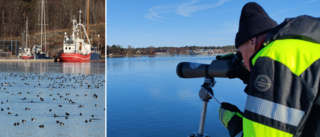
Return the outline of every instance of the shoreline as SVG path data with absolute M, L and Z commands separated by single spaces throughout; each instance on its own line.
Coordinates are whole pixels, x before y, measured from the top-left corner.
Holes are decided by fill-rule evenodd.
M 22 59 L 0 59 L 0 63 L 3 62 L 55 62 L 55 59 L 26 59 L 28 60 Z M 95 62 L 106 61 L 104 60 L 95 60 L 91 61 L 88 62 Z
M 34 59 L 36 60 L 32 59 L 26 59 L 28 60 L 22 59 L 0 59 L 0 62 L 54 62 L 54 59 Z
M 227 54 L 232 53 L 236 54 L 236 52 L 224 52 L 222 53 L 205 54 L 170 54 L 160 55 L 146 54 L 142 54 L 126 55 L 107 55 L 107 58 L 115 58 L 130 57 L 142 57 L 146 56 L 153 57 L 170 56 L 185 55 L 195 56 L 200 55 L 216 55 Z

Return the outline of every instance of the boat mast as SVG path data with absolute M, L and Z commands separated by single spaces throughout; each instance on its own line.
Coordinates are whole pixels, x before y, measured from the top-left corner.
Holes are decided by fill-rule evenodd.
M 41 31 L 41 38 L 40 42 L 41 40 L 40 44 L 42 50 L 43 45 L 43 31 L 44 33 L 46 30 L 44 26 L 45 24 L 46 26 L 45 21 L 45 9 L 44 0 L 41 0 L 41 6 L 40 17 L 41 15 L 40 19 L 40 23 L 41 27 L 40 25 Z M 46 34 L 44 34 L 45 35 L 44 38 L 44 51 L 46 54 Z
M 42 41 L 43 27 L 43 0 L 41 2 L 41 6 L 40 17 L 41 15 L 40 19 L 40 23 L 41 33 L 40 45 L 42 48 Z
M 28 30 L 28 17 L 26 17 L 26 42 L 25 46 L 27 49 L 27 44 Z
M 89 37 L 89 0 L 87 0 L 87 34 Z M 89 44 L 89 39 L 87 39 L 87 40 Z
M 48 24 L 44 24 L 46 23 L 45 12 L 45 6 L 44 2 L 42 2 L 43 4 L 43 25 L 47 25 Z M 46 27 L 43 28 L 44 30 L 43 29 L 44 33 L 44 46 L 45 52 L 43 53 L 46 53 Z M 42 0 L 42 1 L 43 1 L 44 0 Z

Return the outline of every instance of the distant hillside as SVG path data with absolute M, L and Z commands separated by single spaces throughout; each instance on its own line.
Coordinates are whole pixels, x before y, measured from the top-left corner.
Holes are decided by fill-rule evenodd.
M 41 0 L 0 0 L 0 37 L 4 37 L 21 36 L 21 34 L 25 29 L 25 23 L 26 17 L 28 17 L 29 27 L 29 33 L 32 34 L 40 31 L 40 4 Z M 71 26 L 71 19 L 76 18 L 78 21 L 79 17 L 79 10 L 82 10 L 83 12 L 81 19 L 83 23 L 86 21 L 86 0 L 46 0 L 45 7 L 47 29 L 48 31 L 52 30 L 61 29 L 67 28 Z M 90 24 L 98 24 L 105 21 L 105 0 L 90 0 Z
M 29 46 L 39 42 L 40 36 L 40 4 L 41 0 L 0 0 L 0 39 L 5 39 L 22 40 L 22 34 L 26 29 L 26 18 L 28 17 L 29 42 Z M 62 48 L 62 42 L 65 31 L 69 34 L 72 32 L 72 25 L 71 20 L 76 18 L 79 22 L 79 10 L 83 11 L 81 18 L 83 24 L 86 24 L 86 0 L 44 0 L 46 1 L 45 5 L 46 30 L 48 47 L 51 55 L 56 55 Z M 99 40 L 100 45 L 104 46 L 105 38 L 105 0 L 90 0 L 90 8 L 89 12 L 90 26 L 90 37 L 92 41 L 93 45 L 98 45 L 97 43 L 98 41 L 97 34 L 101 34 Z

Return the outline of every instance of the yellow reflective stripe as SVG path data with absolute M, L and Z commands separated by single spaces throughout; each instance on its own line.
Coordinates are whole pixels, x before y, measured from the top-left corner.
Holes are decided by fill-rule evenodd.
M 274 41 L 269 44 L 256 54 L 252 61 L 253 66 L 258 58 L 261 57 L 267 57 L 271 58 L 276 61 L 280 62 L 286 66 L 290 69 L 292 73 L 296 74 L 298 76 L 302 73 L 314 62 L 320 58 L 320 44 L 310 42 L 302 40 L 296 39 L 285 39 L 283 40 L 278 40 Z
M 250 120 L 245 118 L 243 118 L 243 132 L 244 137 L 292 137 L 293 135 L 289 133 L 273 128 L 256 122 Z

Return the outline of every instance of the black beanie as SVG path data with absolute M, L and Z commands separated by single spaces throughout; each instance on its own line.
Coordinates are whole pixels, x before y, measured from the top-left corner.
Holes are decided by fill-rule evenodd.
M 236 35 L 235 44 L 236 48 L 237 48 L 244 43 L 252 38 L 268 31 L 268 30 L 277 26 L 277 23 L 268 16 L 268 15 L 261 6 L 254 2 L 249 2 L 243 7 L 240 18 L 239 27 L 238 33 Z

